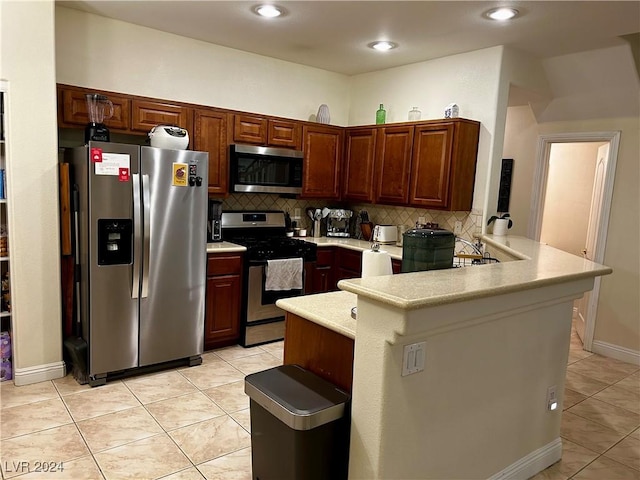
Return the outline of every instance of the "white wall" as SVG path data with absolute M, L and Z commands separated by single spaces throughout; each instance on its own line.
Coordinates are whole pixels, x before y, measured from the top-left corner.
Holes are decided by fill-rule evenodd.
M 569 253 L 580 256 L 582 251 L 586 246 L 586 239 L 589 220 L 598 147 L 601 143 L 586 142 L 584 143 L 561 143 L 552 144 L 550 151 L 548 176 L 544 201 L 540 241 Z
M 444 118 L 444 110 L 447 105 L 454 102 L 458 104 L 460 117 L 481 121 L 481 126 L 473 204 L 473 211 L 482 212 L 485 205 L 487 177 L 492 168 L 493 162 L 500 160 L 501 156 L 504 122 L 500 120 L 500 74 L 504 47 L 496 47 L 356 76 L 352 79 L 349 125 L 375 124 L 375 113 L 382 102 L 387 112 L 387 123 L 407 121 L 408 111 L 415 105 L 422 111 L 422 119 L 435 119 Z
M 509 209 L 513 224 L 512 228 L 508 232 L 514 235 L 527 236 L 528 222 L 530 215 L 532 188 L 532 181 L 534 174 L 536 158 L 536 145 L 538 137 L 538 130 L 535 118 L 529 106 L 508 107 L 506 119 L 505 138 L 503 153 L 504 158 L 510 158 L 514 159 Z
M 7 124 L 7 168 L 9 227 L 9 244 L 11 260 L 12 321 L 14 334 L 14 368 L 23 372 L 33 367 L 55 364 L 59 367 L 62 358 L 60 281 L 59 260 L 57 126 L 55 86 L 54 27 L 54 3 L 50 0 L 34 2 L 0 2 L 1 60 L 0 78 L 8 81 L 9 91 L 6 119 Z
M 61 83 L 151 97 L 305 120 L 314 119 L 320 104 L 329 105 L 332 125 L 347 125 L 349 109 L 349 78 L 343 75 L 215 45 L 75 10 L 57 6 L 55 14 L 56 26 L 56 81 Z
M 640 216 L 637 209 L 640 204 L 640 161 L 640 122 L 639 117 L 544 123 L 538 124 L 528 107 L 510 108 L 508 131 L 514 132 L 505 143 L 509 145 L 509 155 L 515 159 L 513 190 L 514 194 L 511 198 L 511 210 L 518 213 L 516 227 L 527 224 L 530 216 L 526 215 L 531 204 L 531 196 L 526 194 L 526 189 L 530 192 L 533 181 L 537 135 L 585 132 L 621 131 L 621 134 L 604 262 L 614 270 L 613 274 L 602 277 L 594 338 L 594 343 L 602 342 L 618 346 L 640 354 L 640 305 L 637 300 L 640 288 Z M 520 193 L 516 185 L 527 187 Z M 521 138 L 518 132 L 525 132 Z
M 553 94 L 551 100 L 543 108 L 537 103 L 532 110 L 527 107 L 509 108 L 505 142 L 505 155 L 515 159 L 512 202 L 511 211 L 517 213 L 516 228 L 528 225 L 531 196 L 526 193 L 532 186 L 538 135 L 620 131 L 621 133 L 604 263 L 614 269 L 613 274 L 602 278 L 594 337 L 594 349 L 598 345 L 612 345 L 622 351 L 626 357 L 640 363 L 640 304 L 637 299 L 640 287 L 640 217 L 638 210 L 640 203 L 640 106 L 640 81 L 629 44 L 615 47 L 550 58 L 541 62 Z

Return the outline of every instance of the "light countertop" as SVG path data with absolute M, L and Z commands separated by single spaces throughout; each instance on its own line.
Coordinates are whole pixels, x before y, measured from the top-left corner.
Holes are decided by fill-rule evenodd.
M 372 242 L 363 240 L 359 240 L 351 238 L 331 237 L 321 237 L 317 238 L 311 237 L 298 237 L 304 240 L 316 244 L 318 248 L 327 247 L 333 247 L 337 246 L 348 249 L 359 251 L 369 250 L 371 248 Z M 402 247 L 399 247 L 394 244 L 380 244 L 380 250 L 388 252 L 392 259 L 401 260 L 402 258 Z
M 504 253 L 519 260 L 460 268 L 409 273 L 367 278 L 341 280 L 338 284 L 342 291 L 283 299 L 276 302 L 279 307 L 354 339 L 356 321 L 350 317 L 351 308 L 356 305 L 356 294 L 404 310 L 412 310 L 424 307 L 448 304 L 557 284 L 568 281 L 608 274 L 613 270 L 609 267 L 600 265 L 523 237 L 485 235 L 481 239 L 488 249 Z M 321 238 L 312 240 L 320 246 L 339 246 L 360 250 L 369 249 L 369 242 L 350 239 L 331 239 Z M 401 248 L 393 246 L 400 254 L 395 251 L 396 258 L 401 258 Z
M 584 278 L 590 278 L 611 273 L 613 269 L 523 237 L 485 235 L 480 239 L 490 247 L 503 251 L 520 260 L 461 268 L 408 273 L 397 275 L 341 280 L 338 285 L 341 289 L 406 310 L 412 310 L 424 307 L 447 304 L 536 288 Z
M 351 317 L 351 309 L 356 306 L 357 299 L 357 295 L 344 291 L 331 292 L 294 297 L 277 300 L 276 305 L 285 310 L 318 324 L 347 337 L 355 340 L 356 320 Z
M 222 242 L 211 242 L 207 244 L 207 253 L 223 253 L 242 252 L 246 251 L 246 247 L 228 242 L 224 241 Z

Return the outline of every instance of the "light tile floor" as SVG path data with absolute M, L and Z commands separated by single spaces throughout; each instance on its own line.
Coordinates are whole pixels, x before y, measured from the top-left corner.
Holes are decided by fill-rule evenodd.
M 3 478 L 38 479 L 42 478 L 69 479 L 218 479 L 231 480 L 251 478 L 249 402 L 244 390 L 244 375 L 281 364 L 283 343 L 278 343 L 247 349 L 236 346 L 205 353 L 201 366 L 171 370 L 113 382 L 95 389 L 79 385 L 72 377 L 21 387 L 6 382 L 0 385 L 1 415 L 0 453 Z M 632 365 L 585 352 L 574 331 L 570 350 L 561 434 L 563 438 L 563 459 L 534 477 L 535 480 L 551 479 L 604 480 L 640 479 L 640 369 Z M 27 467 L 36 468 L 37 462 L 63 462 L 65 471 L 25 473 Z

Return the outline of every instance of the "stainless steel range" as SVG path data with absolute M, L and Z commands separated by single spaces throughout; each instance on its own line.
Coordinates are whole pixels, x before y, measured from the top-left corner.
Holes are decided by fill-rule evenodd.
M 221 214 L 222 237 L 226 241 L 242 245 L 248 249 L 245 255 L 243 278 L 240 344 L 246 347 L 284 339 L 284 311 L 274 305 L 277 299 L 301 295 L 305 293 L 304 285 L 311 263 L 316 261 L 316 244 L 286 236 L 285 212 L 281 211 L 226 211 Z M 285 274 L 274 279 L 275 274 Z

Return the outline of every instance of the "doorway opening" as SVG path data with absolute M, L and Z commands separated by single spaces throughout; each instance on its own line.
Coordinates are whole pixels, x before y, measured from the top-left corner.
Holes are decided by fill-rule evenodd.
M 613 188 L 620 132 L 583 133 L 543 135 L 539 137 L 536 169 L 532 194 L 530 221 L 528 227 L 528 237 L 597 263 L 603 263 Z M 574 302 L 574 313 L 576 329 L 586 351 L 591 351 L 594 335 L 600 283 L 600 277 L 596 277 L 593 290 Z

